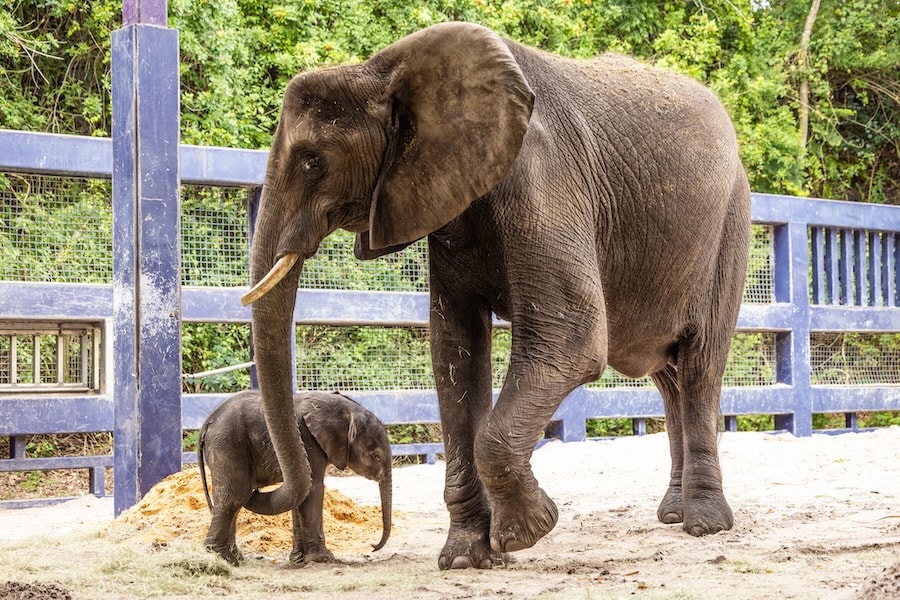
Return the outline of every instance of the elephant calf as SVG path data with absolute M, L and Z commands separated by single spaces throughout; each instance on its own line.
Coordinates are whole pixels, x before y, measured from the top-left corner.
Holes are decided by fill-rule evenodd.
M 357 474 L 379 482 L 383 524 L 382 539 L 372 547 L 375 551 L 381 549 L 390 535 L 392 497 L 391 452 L 385 427 L 373 414 L 351 399 L 338 393 L 312 392 L 294 395 L 294 409 L 302 442 L 306 448 L 311 470 L 312 486 L 306 500 L 292 509 L 293 543 L 290 562 L 330 562 L 335 558 L 325 545 L 323 526 L 324 472 L 329 463 L 342 470 L 349 466 Z M 213 516 L 205 542 L 207 548 L 216 552 L 236 566 L 243 558 L 236 544 L 236 523 L 238 512 L 260 488 L 284 481 L 266 425 L 259 392 L 254 390 L 237 393 L 223 401 L 208 417 L 199 432 L 198 463 L 204 491 Z M 210 470 L 212 481 L 212 501 L 206 479 L 206 464 Z

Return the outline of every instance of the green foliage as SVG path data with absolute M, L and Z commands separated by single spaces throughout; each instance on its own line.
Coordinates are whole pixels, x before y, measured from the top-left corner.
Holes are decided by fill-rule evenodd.
M 325 65 L 360 61 L 400 37 L 434 23 L 458 19 L 482 24 L 521 42 L 572 57 L 588 58 L 604 51 L 623 51 L 680 71 L 710 85 L 730 110 L 741 142 L 742 153 L 754 190 L 877 202 L 900 202 L 900 45 L 900 4 L 886 0 L 823 0 L 811 39 L 809 69 L 797 63 L 797 50 L 810 3 L 796 0 L 708 0 L 704 2 L 589 0 L 338 0 L 326 3 L 309 0 L 171 0 L 169 25 L 180 30 L 183 140 L 188 143 L 255 148 L 267 148 L 277 120 L 283 87 L 296 72 Z M 0 123 L 2 127 L 108 136 L 111 128 L 109 108 L 110 32 L 120 26 L 120 0 L 77 3 L 70 0 L 20 0 L 0 8 Z M 809 146 L 801 148 L 797 120 L 799 82 L 809 78 L 812 104 Z
M 45 458 L 55 456 L 57 449 L 53 438 L 41 436 L 29 439 L 26 443 L 26 456 L 33 458 Z
M 193 374 L 244 363 L 250 360 L 249 343 L 249 326 L 241 324 L 209 323 L 182 323 L 182 369 L 184 373 Z M 203 392 L 236 392 L 250 387 L 249 371 L 245 370 L 237 370 L 221 374 L 200 378 L 185 378 L 184 385 L 185 391 L 196 393 Z
M 589 58 L 607 50 L 625 52 L 681 72 L 711 86 L 730 112 L 740 141 L 742 157 L 754 191 L 900 204 L 900 35 L 900 4 L 890 0 L 823 0 L 812 34 L 808 68 L 796 57 L 810 2 L 795 0 L 707 0 L 687 3 L 668 0 L 337 0 L 169 0 L 169 25 L 179 30 L 181 59 L 181 130 L 184 143 L 267 148 L 278 118 L 282 90 L 296 72 L 320 66 L 360 61 L 400 37 L 434 23 L 455 20 L 478 22 L 518 41 L 567 56 Z M 16 0 L 0 5 L 0 128 L 110 136 L 110 35 L 121 23 L 121 0 Z M 108 181 L 73 184 L 64 199 L 54 190 L 35 187 L 33 179 L 0 174 L 0 279 L 109 282 L 111 270 L 110 240 L 95 233 L 111 230 Z M 371 328 L 300 329 L 297 341 L 301 365 L 318 361 L 335 367 L 325 378 L 300 371 L 301 381 L 349 389 L 385 386 L 432 387 L 426 331 L 386 332 Z M 243 212 L 231 196 L 198 190 L 184 199 L 183 228 L 221 259 L 213 262 L 189 249 L 184 260 L 186 281 L 208 285 L 243 284 Z M 376 285 L 418 292 L 427 286 L 427 259 L 415 248 L 361 267 L 350 256 L 352 235 L 340 231 L 323 242 L 319 256 L 306 265 L 303 286 L 369 289 Z M 184 324 L 183 370 L 191 374 L 249 360 L 249 339 L 245 325 Z M 757 334 L 736 337 L 728 372 L 738 381 L 771 382 L 774 367 Z M 845 356 L 850 349 L 859 364 L 876 363 L 897 344 L 896 337 L 877 340 L 847 338 L 840 343 Z M 249 386 L 247 371 L 184 382 L 189 391 L 235 391 Z M 798 88 L 807 79 L 811 89 L 810 139 L 803 149 L 798 124 Z M 766 242 L 755 233 L 753 252 L 762 262 L 751 270 L 751 289 L 769 290 Z M 494 386 L 501 386 L 511 340 L 508 329 L 494 334 Z M 630 421 L 589 424 L 594 436 L 630 430 Z M 772 428 L 771 418 L 738 417 L 739 428 Z M 830 358 L 823 363 L 827 380 L 843 377 L 845 367 Z M 228 222 L 211 229 L 203 216 L 217 210 Z M 399 376 L 379 375 L 375 366 L 399 364 Z M 620 385 L 620 379 L 609 370 L 600 385 Z M 371 365 L 374 375 L 359 375 L 361 365 Z M 35 237 L 25 251 L 18 236 Z M 889 413 L 872 421 L 891 422 L 898 417 Z M 411 438 L 421 433 L 411 429 L 397 434 Z

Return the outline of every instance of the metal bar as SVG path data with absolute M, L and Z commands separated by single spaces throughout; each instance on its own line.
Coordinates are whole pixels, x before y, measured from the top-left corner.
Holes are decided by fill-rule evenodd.
M 190 379 L 201 378 L 230 372 L 238 370 L 247 369 L 254 366 L 254 362 L 250 361 L 216 369 L 190 374 L 182 374 L 182 378 Z
M 99 455 L 97 456 L 81 456 L 38 458 L 4 459 L 0 460 L 0 472 L 31 471 L 90 468 L 97 467 L 107 467 L 113 465 L 113 455 Z
M 787 225 L 772 226 L 772 242 L 774 299 L 776 303 L 790 303 L 791 285 L 791 271 L 792 267 L 790 246 Z
M 181 469 L 181 309 L 179 208 L 179 130 L 178 31 L 144 24 L 130 24 L 112 33 L 113 139 L 113 193 L 114 293 L 113 297 L 115 382 L 113 388 L 115 403 L 115 510 L 117 515 L 137 502 L 156 482 Z
M 90 363 L 89 344 L 89 340 L 90 336 L 86 330 L 80 337 L 79 341 L 81 354 L 81 368 L 80 377 L 82 385 L 86 387 L 90 387 L 90 375 L 93 369 Z
M 894 267 L 893 272 L 895 280 L 895 293 L 893 306 L 900 307 L 900 273 L 898 273 L 898 269 L 900 269 L 900 233 L 896 233 L 893 235 L 894 239 Z
M 895 306 L 896 288 L 897 283 L 895 281 L 897 265 L 895 261 L 895 236 L 886 233 L 882 235 L 882 271 L 881 275 L 883 291 L 884 306 Z
M 856 230 L 853 234 L 854 269 L 855 273 L 855 292 L 854 297 L 856 306 L 868 306 L 867 288 L 866 249 L 866 231 Z
M 57 334 L 57 367 L 56 380 L 57 384 L 61 384 L 65 383 L 66 357 L 66 336 L 63 334 Z
M 823 304 L 827 302 L 825 284 L 825 267 L 826 261 L 824 253 L 824 249 L 825 243 L 823 229 L 816 227 L 810 227 L 811 236 L 812 296 L 812 304 Z
M 869 257 L 868 271 L 869 277 L 869 290 L 870 306 L 883 306 L 881 267 L 882 259 L 881 252 L 880 233 L 870 230 L 868 239 Z
M 825 228 L 825 276 L 827 291 L 827 303 L 833 305 L 840 304 L 839 266 L 838 261 L 839 254 L 837 236 L 837 231 L 833 228 Z
M 641 436 L 646 435 L 647 431 L 646 422 L 646 418 L 633 418 L 632 421 L 632 435 L 637 436 Z
M 165 27 L 167 23 L 167 4 L 166 0 L 123 0 L 122 4 L 123 8 L 123 25 L 131 25 L 138 24 L 155 25 Z
M 10 336 L 10 350 L 9 363 L 10 367 L 9 382 L 10 385 L 16 385 L 18 381 L 18 368 L 17 364 L 18 360 L 17 351 L 17 335 L 14 334 Z
M 94 327 L 92 338 L 93 348 L 93 357 L 92 364 L 93 376 L 92 381 L 94 389 L 102 393 L 103 389 L 101 375 L 101 329 L 98 327 Z
M 852 232 L 845 229 L 840 229 L 838 236 L 838 240 L 840 247 L 839 268 L 840 290 L 840 304 L 845 305 L 853 305 L 853 265 L 850 240 L 852 237 Z
M 41 336 L 36 334 L 33 338 L 33 355 L 32 353 L 33 383 L 36 385 L 40 385 L 41 381 L 40 364 L 40 342 Z

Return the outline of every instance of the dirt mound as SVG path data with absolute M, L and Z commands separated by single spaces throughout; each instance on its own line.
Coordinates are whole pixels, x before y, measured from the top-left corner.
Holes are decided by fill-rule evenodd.
M 153 487 L 138 504 L 124 512 L 109 526 L 112 533 L 117 530 L 133 532 L 143 540 L 153 544 L 165 544 L 182 538 L 202 545 L 210 523 L 210 516 L 197 468 L 191 468 L 170 476 Z M 380 539 L 382 527 L 381 510 L 379 506 L 362 506 L 336 491 L 326 489 L 323 511 L 323 522 L 326 544 L 335 553 L 370 552 L 372 544 Z M 290 552 L 292 544 L 291 513 L 272 516 L 259 515 L 242 509 L 238 517 L 237 541 L 243 552 L 281 558 Z

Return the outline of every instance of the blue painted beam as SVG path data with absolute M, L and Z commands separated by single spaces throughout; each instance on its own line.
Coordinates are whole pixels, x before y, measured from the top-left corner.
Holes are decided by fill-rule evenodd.
M 30 394 L 13 396 L 0 396 L 0 435 L 72 433 L 104 432 L 113 430 L 113 398 L 106 395 L 88 395 L 57 396 L 49 397 L 45 395 Z
M 112 303 L 113 299 L 112 286 L 108 284 L 81 284 L 30 282 L 16 282 L 0 281 L 0 318 L 14 320 L 53 319 L 87 320 L 103 319 L 112 317 Z
M 190 184 L 230 187 L 252 187 L 261 186 L 264 180 L 268 155 L 268 150 L 247 150 L 186 145 L 181 145 L 181 163 L 182 183 Z
M 880 385 L 869 385 L 865 386 L 812 386 L 810 393 L 814 413 L 829 413 L 871 411 L 900 411 L 900 386 Z
M 815 306 L 809 306 L 809 327 L 810 331 L 859 332 L 900 332 L 900 310 L 890 307 Z
M 428 294 L 420 292 L 380 292 L 321 290 L 299 290 L 295 316 L 299 324 L 428 326 Z M 0 282 L 0 317 L 11 319 L 104 319 L 112 316 L 112 286 L 107 284 L 65 284 L 30 282 Z M 900 311 L 895 307 L 865 307 L 811 306 L 809 328 L 816 331 L 900 332 Z M 240 305 L 240 297 L 248 288 L 183 287 L 182 292 L 182 312 L 184 321 L 250 323 L 250 310 Z M 796 308 L 788 303 L 742 305 L 737 328 L 742 331 L 787 331 L 796 325 Z
M 133 505 L 158 482 L 181 469 L 181 293 L 180 270 L 179 74 L 178 31 L 150 25 L 132 24 L 112 33 L 113 167 L 112 185 L 113 193 L 113 363 L 115 506 L 116 515 Z
M 95 456 L 75 456 L 40 458 L 10 459 L 0 459 L 0 472 L 66 469 L 82 469 L 86 468 L 97 469 L 113 466 L 113 455 L 97 455 Z
M 0 171 L 106 179 L 112 178 L 112 139 L 83 136 L 16 131 L 0 129 Z M 233 187 L 246 187 L 261 186 L 264 179 L 268 150 L 251 150 L 185 145 L 181 145 L 180 152 L 182 183 L 187 184 Z
M 814 199 L 755 193 L 752 196 L 752 209 L 751 214 L 753 222 L 774 224 L 801 223 L 809 226 L 875 230 L 882 231 L 900 231 L 900 211 L 895 206 L 830 200 Z
M 167 4 L 166 0 L 123 0 L 123 25 L 144 24 L 166 27 L 167 21 Z
M 112 170 L 112 144 L 110 138 L 95 138 L 91 137 L 29 132 L 0 129 L 0 171 L 55 175 L 74 175 L 91 178 L 110 178 Z

